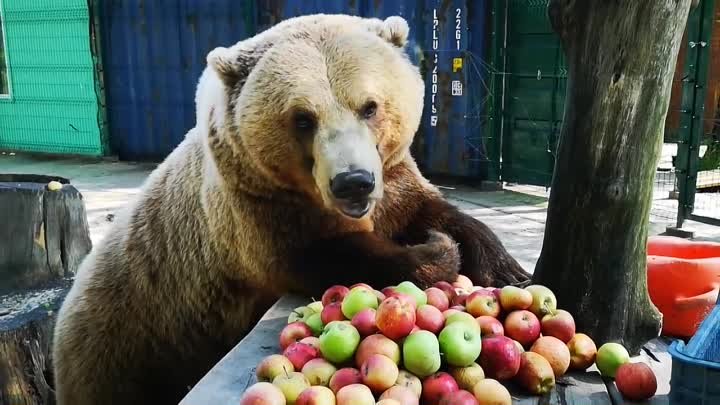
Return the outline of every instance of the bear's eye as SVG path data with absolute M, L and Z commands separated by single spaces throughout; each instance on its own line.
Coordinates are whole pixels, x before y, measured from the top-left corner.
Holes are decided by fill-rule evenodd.
M 368 119 L 372 118 L 376 114 L 377 108 L 377 103 L 373 101 L 369 101 L 363 106 L 362 110 L 362 114 L 363 118 Z
M 300 112 L 296 112 L 293 118 L 295 129 L 302 132 L 310 132 L 314 130 L 316 125 L 316 120 L 313 114 L 306 112 L 302 111 Z

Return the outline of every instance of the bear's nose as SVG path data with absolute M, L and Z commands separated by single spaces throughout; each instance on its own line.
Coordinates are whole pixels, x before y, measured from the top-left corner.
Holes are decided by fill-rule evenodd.
M 351 170 L 353 171 L 343 172 L 338 174 L 331 180 L 330 189 L 335 198 L 340 199 L 356 200 L 368 197 L 373 192 L 375 185 L 374 175 L 366 170 Z

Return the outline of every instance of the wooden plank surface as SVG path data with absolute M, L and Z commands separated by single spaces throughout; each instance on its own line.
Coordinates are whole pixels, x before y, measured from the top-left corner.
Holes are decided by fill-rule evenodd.
M 278 339 L 280 331 L 287 323 L 287 317 L 293 308 L 307 304 L 310 299 L 294 296 L 286 296 L 281 299 L 268 311 L 255 328 L 241 341 L 196 385 L 180 403 L 180 405 L 229 405 L 238 403 L 245 389 L 256 382 L 255 368 L 261 359 L 268 355 L 280 352 Z M 505 384 L 513 395 L 513 405 L 604 405 L 608 404 L 623 405 L 631 403 L 622 399 L 612 381 L 604 381 L 594 366 L 585 373 L 570 373 L 558 380 L 555 390 L 543 397 L 526 395 L 511 382 Z M 670 357 L 667 351 L 667 342 L 659 339 L 646 344 L 646 349 L 641 356 L 635 357 L 632 361 L 645 361 L 652 367 L 658 378 L 658 395 L 645 405 L 668 405 L 667 395 L 669 391 L 670 369 Z
M 280 353 L 279 340 L 279 333 L 287 323 L 287 318 L 293 308 L 307 304 L 309 300 L 295 296 L 287 296 L 282 298 L 269 310 L 252 330 L 206 375 L 200 380 L 180 403 L 180 405 L 237 405 L 246 388 L 256 382 L 255 373 L 255 368 L 261 359 L 271 354 Z

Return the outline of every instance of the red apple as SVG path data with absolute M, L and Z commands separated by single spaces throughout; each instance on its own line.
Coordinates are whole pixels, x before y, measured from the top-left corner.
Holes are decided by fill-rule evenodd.
M 464 308 L 466 306 L 466 302 L 469 296 L 469 294 L 465 293 L 459 293 L 452 299 L 451 303 L 451 307 L 459 306 Z
M 500 306 L 494 294 L 490 291 L 483 289 L 474 292 L 468 296 L 465 305 L 466 311 L 475 317 L 486 316 L 497 317 L 500 313 Z
M 340 389 L 336 394 L 336 405 L 375 405 L 375 399 L 370 389 L 366 386 L 362 384 L 351 384 Z
M 520 366 L 520 354 L 517 349 L 513 340 L 504 336 L 494 336 L 482 339 L 482 348 L 479 359 L 479 363 L 488 378 L 500 380 L 506 380 L 511 378 L 516 375 Z
M 568 347 L 561 340 L 551 336 L 542 336 L 535 341 L 531 347 L 530 351 L 537 353 L 544 357 L 550 364 L 553 370 L 556 379 L 564 375 L 569 368 L 571 356 Z
M 387 286 L 389 287 L 385 287 L 381 290 L 380 290 L 382 294 L 384 294 L 386 298 L 390 296 L 394 291 L 395 293 L 395 287 L 393 286 Z
M 386 336 L 391 339 L 396 340 L 404 337 L 410 334 L 415 325 L 416 318 L 414 305 L 398 297 L 394 296 L 386 299 L 379 305 L 376 315 L 376 323 L 379 330 Z
M 555 380 L 554 373 L 550 364 L 543 356 L 537 353 L 528 351 L 521 355 L 521 363 L 520 368 L 514 379 L 519 385 L 530 393 L 536 395 L 542 395 L 548 393 L 555 385 Z
M 593 340 L 588 336 L 581 333 L 576 333 L 573 337 L 567 344 L 571 356 L 570 363 L 570 368 L 576 370 L 585 370 L 595 363 L 597 352 L 597 347 Z
M 299 342 L 302 343 L 310 345 L 318 349 L 319 351 L 320 347 L 320 341 L 318 337 L 313 336 L 309 336 L 300 340 Z
M 316 348 L 310 345 L 297 342 L 287 347 L 282 354 L 289 359 L 296 370 L 300 371 L 307 362 L 313 359 L 320 357 L 320 351 Z
M 423 381 L 422 398 L 422 403 L 433 404 L 437 404 L 443 395 L 460 390 L 457 383 L 450 374 L 443 372 L 438 372 L 429 376 Z
M 276 376 L 282 373 L 287 373 L 295 371 L 293 364 L 285 357 L 279 354 L 273 354 L 265 357 L 259 362 L 256 368 L 256 377 L 259 382 L 272 382 Z
M 400 347 L 396 342 L 381 334 L 377 333 L 366 337 L 360 343 L 355 354 L 355 363 L 359 369 L 367 360 L 371 356 L 375 354 L 380 354 L 388 357 L 396 364 L 400 364 L 401 351 Z
M 386 390 L 379 398 L 381 400 L 391 399 L 397 401 L 401 405 L 418 405 L 420 395 L 415 393 L 411 388 L 395 385 Z
M 427 304 L 435 307 L 441 311 L 448 310 L 450 303 L 450 301 L 444 291 L 436 287 L 431 287 L 425 290 L 427 298 Z
M 345 296 L 349 293 L 350 289 L 344 286 L 338 285 L 334 285 L 325 291 L 321 299 L 321 301 L 324 307 L 332 303 L 336 302 L 341 303 Z
M 501 383 L 493 379 L 487 378 L 478 382 L 473 388 L 473 392 L 480 405 L 512 405 L 512 398 L 508 390 Z
M 478 405 L 478 401 L 473 394 L 465 390 L 460 390 L 454 392 L 448 393 L 442 396 L 438 404 L 439 405 Z
M 304 322 L 300 321 L 296 321 L 289 324 L 284 327 L 281 332 L 279 337 L 279 341 L 281 350 L 285 350 L 289 346 L 294 343 L 306 337 L 313 336 L 313 332 L 311 328 Z
M 306 377 L 312 386 L 328 386 L 331 378 L 335 373 L 337 371 L 335 366 L 322 358 L 316 358 L 308 361 L 303 367 L 301 371 Z
M 437 307 L 430 305 L 421 305 L 416 311 L 416 326 L 420 329 L 429 331 L 437 335 L 443 328 L 445 321 L 443 314 Z
M 360 370 L 364 384 L 370 388 L 372 392 L 378 395 L 394 385 L 399 375 L 399 370 L 397 364 L 392 360 L 386 356 L 379 354 L 373 354 L 365 361 Z
M 458 275 L 457 280 L 451 284 L 456 288 L 460 288 L 465 290 L 470 291 L 474 286 L 472 282 L 467 276 L 463 275 Z
M 477 323 L 480 327 L 482 337 L 499 336 L 504 335 L 504 329 L 502 324 L 497 318 L 490 316 L 485 315 L 476 318 Z
M 376 323 L 376 310 L 372 308 L 366 308 L 356 314 L 352 319 L 351 324 L 357 329 L 361 336 L 367 336 L 376 333 L 378 330 Z
M 439 281 L 434 284 L 433 287 L 437 288 L 443 291 L 447 297 L 449 302 L 451 302 L 456 295 L 456 292 L 454 287 L 449 283 L 445 281 Z
M 258 382 L 249 387 L 243 394 L 239 405 L 286 405 L 286 399 L 282 391 L 276 386 L 268 382 Z
M 654 396 L 657 390 L 657 379 L 651 368 L 646 363 L 625 363 L 618 368 L 615 375 L 615 382 L 619 392 L 627 399 L 634 401 L 645 401 Z
M 520 310 L 509 313 L 507 316 L 504 323 L 505 335 L 517 341 L 525 347 L 529 347 L 533 342 L 539 338 L 541 330 L 541 325 L 536 315 L 529 311 L 525 310 Z
M 532 305 L 533 297 L 531 293 L 525 289 L 510 285 L 508 285 L 499 290 L 499 301 L 503 310 L 509 312 L 517 310 L 526 310 Z
M 575 334 L 576 328 L 574 319 L 570 313 L 561 309 L 543 316 L 541 320 L 541 331 L 544 336 L 552 336 L 558 338 L 564 343 L 569 342 Z
M 341 306 L 341 302 L 333 302 L 324 306 L 321 312 L 321 320 L 324 326 L 333 321 L 342 321 L 346 319 L 342 311 Z
M 346 386 L 354 384 L 360 384 L 362 381 L 362 375 L 358 369 L 347 367 L 349 368 L 342 368 L 335 372 L 331 378 L 329 383 L 329 387 L 333 392 L 337 394 L 340 389 Z
M 396 290 L 391 290 L 393 291 L 387 294 L 386 293 L 386 298 L 383 302 L 389 298 L 394 297 L 399 299 L 404 303 L 406 303 L 412 306 L 414 311 L 417 308 L 416 301 L 411 295 L 400 292 Z
M 335 395 L 330 389 L 324 386 L 311 386 L 300 393 L 295 402 L 295 405 L 335 405 Z

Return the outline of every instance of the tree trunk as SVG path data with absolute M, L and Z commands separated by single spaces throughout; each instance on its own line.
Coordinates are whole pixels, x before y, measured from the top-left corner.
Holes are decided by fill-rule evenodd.
M 654 175 L 663 140 L 663 124 L 668 110 L 673 72 L 692 0 L 579 1 L 569 0 L 551 0 L 548 11 L 554 30 L 559 34 L 568 63 L 568 85 L 563 124 L 550 196 L 543 247 L 532 282 L 546 285 L 556 293 L 559 305 L 575 314 L 578 330 L 588 333 L 599 345 L 612 340 L 624 344 L 631 353 L 637 353 L 645 342 L 660 334 L 661 316 L 650 300 L 647 290 L 646 267 L 646 243 Z
M 5 219 L 0 227 L 0 294 L 21 289 L 37 288 L 74 274 L 82 260 L 91 248 L 91 243 L 85 209 L 81 194 L 65 179 L 50 176 L 30 175 L 0 174 L 0 212 L 5 214 Z M 48 188 L 49 182 L 54 180 L 62 184 L 62 189 L 53 191 Z

